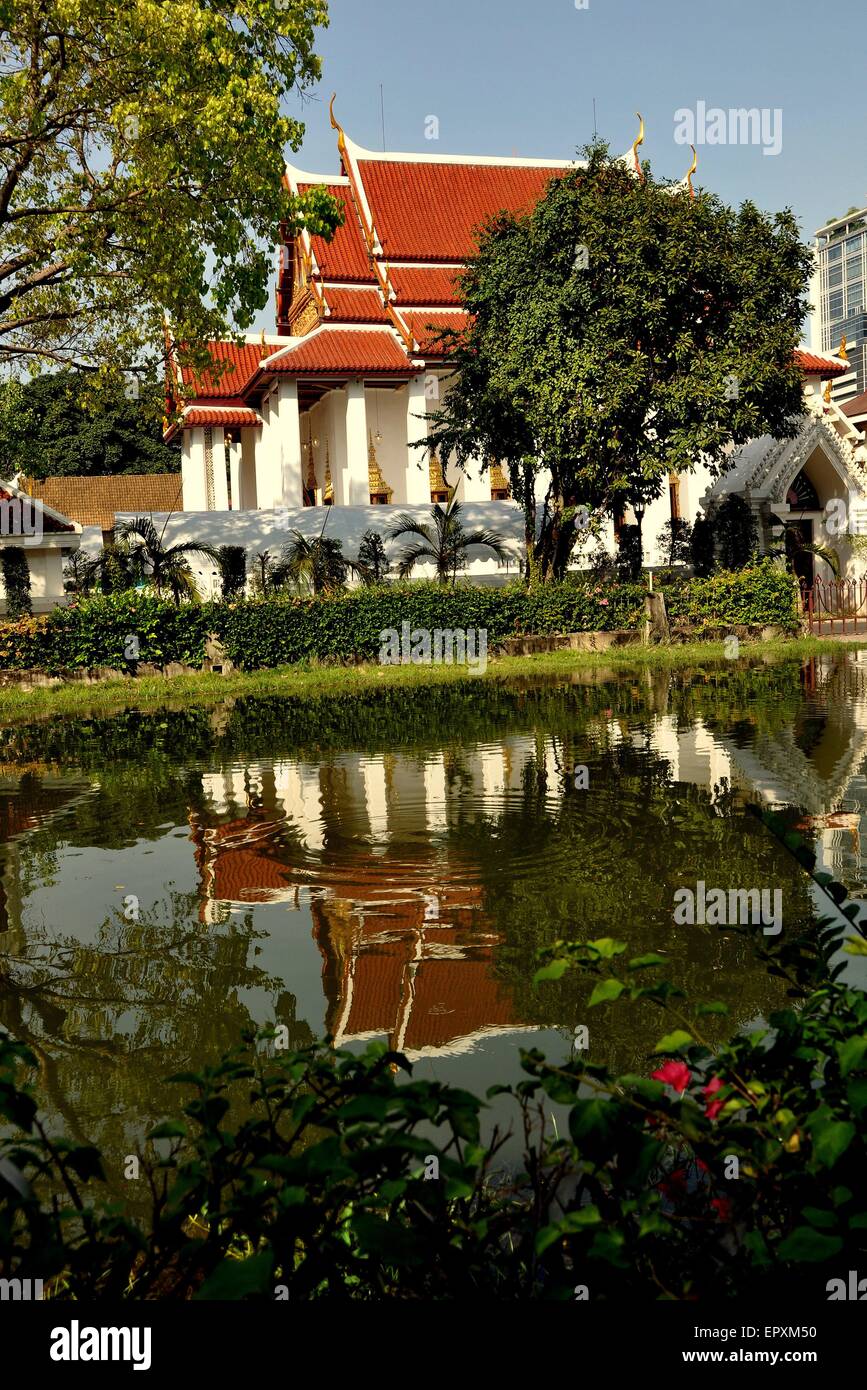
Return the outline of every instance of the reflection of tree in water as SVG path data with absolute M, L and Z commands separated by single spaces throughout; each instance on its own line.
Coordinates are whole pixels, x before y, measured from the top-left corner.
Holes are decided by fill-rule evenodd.
M 266 934 L 255 929 L 251 913 L 206 926 L 200 922 L 198 895 L 170 891 L 137 921 L 125 921 L 122 910 L 104 920 L 92 944 L 41 928 L 28 931 L 26 945 L 13 956 L 3 955 L 0 935 L 0 1025 L 33 1048 L 40 1064 L 40 1091 L 51 1125 L 61 1124 L 72 1136 L 95 1143 L 114 1163 L 137 1147 L 148 1128 L 179 1106 L 179 1087 L 166 1084 L 163 1078 L 178 1071 L 197 1070 L 203 1059 L 217 1059 L 254 1022 L 240 992 L 255 989 L 275 998 L 275 1019 L 287 1025 L 294 1046 L 312 1040 L 310 1029 L 295 1017 L 295 1001 L 282 982 L 249 962 L 256 942 Z
M 813 921 L 808 881 L 797 865 L 730 792 L 715 796 L 693 785 L 673 784 L 666 760 L 623 744 L 606 749 L 575 737 L 564 742 L 562 780 L 554 800 L 538 763 L 526 767 L 520 796 L 508 799 L 497 813 L 471 818 L 456 827 L 464 851 L 476 854 L 482 867 L 486 914 L 500 941 L 494 952 L 497 975 L 512 990 L 515 1016 L 542 1025 L 571 1028 L 579 1022 L 589 1025 L 593 1052 L 621 1068 L 646 1068 L 645 1054 L 666 1028 L 662 1013 L 652 1005 L 586 1007 L 593 981 L 574 972 L 537 988 L 531 985 L 537 950 L 559 939 L 586 940 L 609 935 L 627 942 L 627 957 L 657 950 L 670 962 L 661 973 L 684 988 L 690 1001 L 723 1000 L 731 1010 L 726 1019 L 705 1019 L 704 1034 L 716 1040 L 782 1005 L 783 985 L 767 975 L 748 936 L 710 926 L 683 927 L 673 924 L 674 890 L 703 881 L 709 886 L 782 888 L 784 932 Z M 567 771 L 578 761 L 589 765 L 591 794 L 574 790 Z M 501 872 L 504 861 L 514 868 L 507 877 Z

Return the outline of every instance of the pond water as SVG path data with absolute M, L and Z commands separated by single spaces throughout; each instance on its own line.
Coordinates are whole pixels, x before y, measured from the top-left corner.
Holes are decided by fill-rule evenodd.
M 758 1022 L 782 1000 L 782 987 L 757 961 L 750 934 L 674 921 L 675 892 L 698 885 L 781 890 L 785 931 L 811 919 L 817 890 L 749 805 L 781 806 L 812 843 L 822 864 L 862 897 L 867 877 L 862 833 L 867 798 L 867 652 L 770 665 L 737 663 L 686 671 L 585 672 L 571 679 L 463 686 L 335 701 L 240 699 L 209 707 L 18 725 L 0 732 L 0 1025 L 31 1044 L 40 1062 L 40 1091 L 53 1124 L 115 1158 L 131 1151 L 148 1128 L 179 1107 L 178 1089 L 163 1078 L 214 1060 L 252 1023 L 282 1022 L 298 1046 L 326 1033 L 350 1048 L 380 1036 L 408 1055 L 418 1075 L 479 1089 L 520 1076 L 519 1049 L 533 1045 L 566 1056 L 577 1024 L 590 1026 L 590 1057 L 649 1073 L 649 1048 L 667 1027 L 653 1008 L 587 1008 L 591 983 L 575 973 L 534 988 L 537 950 L 559 938 L 619 937 L 635 952 L 660 951 L 693 999 L 722 999 L 731 1013 L 712 1019 L 711 1038 Z M 575 767 L 587 768 L 587 787 L 576 786 Z

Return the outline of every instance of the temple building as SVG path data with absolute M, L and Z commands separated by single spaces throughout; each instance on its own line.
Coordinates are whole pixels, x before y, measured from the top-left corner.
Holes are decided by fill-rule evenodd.
M 447 389 L 441 331 L 464 325 L 455 279 L 474 247 L 478 227 L 501 210 L 528 210 L 543 194 L 549 179 L 575 165 L 560 161 L 373 153 L 355 144 L 335 121 L 341 173 L 313 175 L 288 166 L 286 188 L 299 195 L 322 186 L 342 205 L 345 220 L 329 242 L 305 232 L 281 245 L 276 301 L 277 335 L 210 346 L 223 371 L 201 377 L 175 363 L 171 393 L 180 413 L 166 434 L 183 433 L 184 510 L 211 511 L 328 506 L 425 506 L 448 499 L 451 485 L 465 503 L 508 502 L 509 482 L 498 464 L 449 477 L 443 460 L 412 445 L 427 437 L 425 415 L 438 408 Z
M 280 246 L 275 335 L 210 344 L 217 368 L 201 377 L 171 358 L 170 402 L 174 413 L 165 438 L 182 437 L 183 515 L 170 518 L 167 539 L 273 543 L 275 533 L 297 528 L 311 535 L 322 526 L 324 506 L 336 508 L 328 531 L 350 548 L 369 526 L 382 530 L 388 518 L 370 508 L 425 509 L 448 500 L 452 488 L 467 509 L 469 525 L 489 525 L 504 534 L 514 553 L 514 565 L 481 558 L 472 562 L 472 575 L 498 583 L 517 568 L 523 545 L 523 517 L 510 499 L 509 477 L 496 460 L 479 461 L 464 474 L 422 447 L 428 414 L 440 407 L 450 386 L 441 333 L 465 325 L 456 279 L 474 249 L 479 228 L 498 212 L 527 210 L 543 195 L 549 180 L 576 166 L 574 161 L 372 152 L 353 142 L 336 119 L 332 99 L 331 114 L 341 172 L 311 174 L 288 166 L 285 186 L 298 195 L 323 187 L 343 206 L 344 220 L 329 243 L 304 231 Z M 797 512 L 801 489 L 816 515 L 805 515 L 803 530 L 822 540 L 822 510 L 830 497 L 863 491 L 862 444 L 858 431 L 830 398 L 831 385 L 848 371 L 845 356 L 801 350 L 797 354 L 804 376 L 806 422 L 795 443 L 755 440 L 737 454 L 734 469 L 718 481 L 699 458 L 692 472 L 671 477 L 643 518 L 644 563 L 662 564 L 656 538 L 668 520 L 689 520 L 736 490 L 747 497 L 757 517 L 762 550 L 772 548 L 771 512 Z M 644 125 L 635 143 L 621 159 L 637 172 Z M 628 511 L 608 526 L 607 546 L 613 548 L 620 525 L 633 519 Z M 543 474 L 537 483 L 541 502 L 548 483 Z M 692 191 L 691 171 L 677 188 Z
M 25 488 L 44 507 L 45 531 L 65 530 L 30 552 L 35 608 L 64 601 L 60 555 L 79 545 L 92 554 L 120 523 L 148 514 L 167 544 L 240 545 L 252 553 L 280 550 L 294 530 L 313 538 L 325 527 L 352 560 L 367 529 L 385 533 L 397 510 L 427 521 L 430 505 L 457 495 L 467 527 L 497 531 L 505 543 L 505 559 L 476 549 L 468 571 L 477 582 L 500 584 L 515 576 L 524 554 L 524 516 L 511 498 L 508 470 L 495 459 L 479 459 L 464 472 L 426 447 L 428 416 L 442 406 L 451 384 L 442 331 L 460 331 L 468 317 L 460 305 L 458 276 L 475 248 L 480 227 L 501 211 L 527 211 L 542 197 L 550 180 L 576 167 L 575 161 L 369 151 L 351 140 L 337 120 L 331 103 L 339 173 L 309 173 L 287 166 L 286 188 L 297 195 L 322 187 L 342 206 L 344 219 L 331 240 L 287 229 L 279 251 L 274 333 L 208 344 L 213 366 L 201 375 L 182 364 L 169 341 L 167 439 L 181 442 L 181 479 L 51 479 Z M 652 567 L 668 563 L 658 538 L 669 520 L 693 520 L 734 492 L 750 503 L 762 552 L 779 547 L 779 521 L 797 524 L 803 540 L 836 549 L 845 574 L 858 568 L 847 537 L 827 528 L 828 503 L 845 502 L 848 518 L 867 531 L 867 395 L 840 404 L 834 386 L 851 373 L 844 345 L 836 352 L 797 350 L 804 381 L 804 415 L 794 440 L 758 439 L 733 452 L 729 468 L 719 477 L 698 457 L 692 471 L 670 477 L 643 514 L 643 563 Z M 193 556 L 192 571 L 203 595 L 219 592 L 219 575 L 213 562 Z M 803 549 L 799 561 L 806 581 L 829 572 L 826 561 Z M 606 525 L 602 542 L 613 552 L 621 526 L 635 520 L 628 508 Z M 637 174 L 644 126 L 622 162 Z M 577 546 L 572 565 L 586 566 L 590 551 Z M 540 471 L 536 499 L 543 502 L 549 479 Z M 671 191 L 692 192 L 692 170 Z M 430 565 L 420 564 L 416 574 L 429 577 Z

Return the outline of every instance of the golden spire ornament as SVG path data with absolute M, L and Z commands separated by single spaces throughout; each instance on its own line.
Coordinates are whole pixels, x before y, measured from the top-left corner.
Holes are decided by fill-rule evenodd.
M 636 114 L 640 124 L 639 133 L 632 146 L 632 152 L 635 171 L 643 183 L 644 176 L 638 155 L 638 149 L 644 143 L 645 135 L 645 128 L 642 114 L 637 112 Z
M 432 449 L 430 454 L 429 471 L 429 480 L 431 493 L 447 492 L 448 488 L 444 476 L 441 464 L 436 450 Z
M 695 147 L 691 145 L 690 147 L 692 151 L 693 157 L 692 163 L 686 175 L 686 182 L 690 197 L 694 198 L 696 196 L 692 181 L 693 176 L 697 168 L 697 153 Z
M 388 485 L 383 476 L 378 461 L 372 435 L 369 431 L 368 471 L 370 495 L 384 495 L 390 501 L 393 491 Z

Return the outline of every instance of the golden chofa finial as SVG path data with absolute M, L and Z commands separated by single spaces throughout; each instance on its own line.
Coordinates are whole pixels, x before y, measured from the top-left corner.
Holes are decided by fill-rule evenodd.
M 847 350 L 847 340 L 846 335 L 843 335 L 836 355 L 842 361 L 848 363 L 849 361 Z
M 831 396 L 832 384 L 830 378 L 823 394 L 823 401 L 827 404 L 831 404 Z
M 697 168 L 697 155 L 695 147 L 691 145 L 690 147 L 692 151 L 693 157 L 692 163 L 686 175 L 686 182 L 690 197 L 694 198 L 696 196 L 692 181 L 693 176 Z
M 632 152 L 635 171 L 643 182 L 644 177 L 637 151 L 640 146 L 644 143 L 645 133 L 645 128 L 643 118 L 639 112 L 635 113 L 640 123 L 639 133 L 632 146 Z
M 336 98 L 336 92 L 334 92 L 329 103 L 329 111 L 331 127 L 337 131 L 338 141 L 338 149 L 342 157 L 345 157 L 346 151 L 346 139 L 344 130 L 336 118 L 334 112 L 334 105 Z M 347 172 L 345 168 L 343 173 Z

